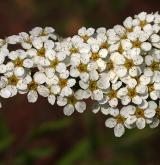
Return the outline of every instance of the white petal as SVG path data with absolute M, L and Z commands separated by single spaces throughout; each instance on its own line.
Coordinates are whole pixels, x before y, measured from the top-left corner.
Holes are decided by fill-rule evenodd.
M 117 124 L 116 119 L 112 118 L 108 118 L 105 122 L 105 126 L 109 128 L 114 128 L 116 125 Z
M 53 96 L 52 94 L 48 96 L 48 102 L 52 105 L 56 104 L 55 103 L 56 98 L 54 94 Z
M 74 110 L 74 106 L 70 104 L 69 104 L 65 106 L 63 110 L 63 113 L 67 116 L 71 116 L 69 115 L 73 114 Z
M 145 119 L 143 118 L 138 118 L 136 122 L 136 125 L 138 129 L 143 129 L 145 126 Z
M 75 105 L 76 110 L 80 113 L 83 113 L 86 108 L 86 103 L 83 101 L 78 101 Z
M 36 91 L 33 90 L 29 92 L 27 96 L 28 102 L 33 103 L 35 103 L 37 101 L 38 97 L 38 95 Z
M 125 133 L 125 129 L 123 124 L 117 124 L 114 129 L 114 133 L 116 137 L 120 137 Z

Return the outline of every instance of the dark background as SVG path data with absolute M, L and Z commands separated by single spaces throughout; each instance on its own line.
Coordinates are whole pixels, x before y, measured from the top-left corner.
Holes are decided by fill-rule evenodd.
M 52 106 L 43 98 L 39 98 L 38 102 L 34 104 L 27 103 L 26 96 L 17 96 L 11 99 L 2 100 L 3 104 L 0 115 L 0 165 L 72 165 L 73 164 L 82 165 L 160 165 L 160 159 L 159 155 L 160 151 L 160 137 L 159 128 L 153 129 L 146 128 L 140 131 L 136 129 L 129 131 L 121 138 L 115 138 L 112 130 L 105 128 L 104 123 L 106 117 L 100 114 L 94 115 L 91 111 L 90 106 L 84 114 L 75 113 L 70 117 L 65 117 L 62 112 L 62 109 L 56 106 Z M 4 37 L 24 31 L 28 31 L 35 26 L 50 26 L 54 27 L 59 35 L 65 37 L 76 34 L 78 29 L 83 26 L 92 27 L 96 28 L 102 26 L 109 28 L 117 24 L 121 24 L 124 19 L 128 16 L 132 16 L 142 11 L 153 12 L 160 10 L 160 1 L 152 0 L 106 0 L 32 0 L 0 0 L 0 37 Z

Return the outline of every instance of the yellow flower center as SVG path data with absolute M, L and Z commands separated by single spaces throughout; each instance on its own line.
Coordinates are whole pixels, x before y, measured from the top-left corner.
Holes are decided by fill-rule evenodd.
M 141 41 L 137 40 L 133 42 L 132 41 L 132 46 L 135 48 L 140 48 L 141 46 Z
M 125 119 L 123 116 L 119 115 L 117 116 L 116 117 L 117 123 L 124 123 Z
M 45 56 L 45 48 L 42 48 L 38 50 L 37 53 L 38 56 L 43 57 Z
M 151 92 L 154 90 L 154 85 L 152 84 L 148 84 L 147 87 L 148 87 L 148 91 Z
M 80 37 L 85 41 L 83 42 L 87 42 L 90 37 L 87 35 L 85 35 L 83 36 Z
M 110 99 L 118 97 L 117 96 L 117 91 L 113 90 L 110 90 L 107 94 L 107 95 Z
M 59 85 L 62 89 L 63 88 L 67 86 L 67 80 L 65 79 L 60 79 L 59 81 Z
M 114 66 L 112 61 L 110 60 L 108 60 L 106 61 L 107 69 L 110 70 L 114 69 Z
M 94 61 L 97 61 L 100 57 L 98 53 L 92 53 L 91 59 Z
M 136 90 L 132 88 L 128 88 L 128 96 L 131 98 L 135 97 L 137 94 Z
M 22 67 L 23 65 L 23 61 L 25 61 L 19 58 L 17 58 L 17 59 L 13 61 L 14 65 L 18 67 Z
M 15 75 L 12 75 L 12 76 L 8 78 L 8 84 L 11 85 L 15 85 L 13 86 L 17 85 L 17 84 L 19 80 Z
M 50 61 L 50 67 L 54 68 L 54 70 L 59 63 L 58 59 L 53 59 L 55 60 Z
M 90 81 L 89 86 L 90 91 L 93 91 L 97 89 L 97 82 L 95 81 Z
M 124 51 L 124 50 L 121 44 L 118 49 L 118 51 L 121 55 Z
M 135 115 L 137 118 L 144 117 L 144 110 L 139 108 L 136 108 Z
M 150 67 L 152 71 L 156 71 L 160 69 L 160 63 L 155 61 L 153 61 L 151 65 L 150 66 Z
M 109 45 L 106 41 L 105 43 L 102 43 L 100 47 L 102 49 L 108 49 Z
M 75 105 L 77 101 L 75 97 L 74 96 L 70 96 L 69 98 L 68 96 L 68 104 L 70 104 Z
M 36 82 L 32 81 L 28 84 L 28 89 L 31 90 L 36 90 L 38 86 L 38 84 Z
M 128 69 L 132 68 L 134 65 L 133 60 L 129 59 L 125 59 L 125 61 L 124 66 Z
M 80 52 L 79 51 L 79 49 L 75 47 L 73 47 L 70 49 L 70 53 L 73 54 Z
M 144 20 L 139 22 L 141 23 L 139 24 L 142 29 L 147 23 L 147 22 L 148 21 Z
M 87 72 L 87 65 L 85 64 L 79 64 L 77 68 L 79 71 L 80 72 Z

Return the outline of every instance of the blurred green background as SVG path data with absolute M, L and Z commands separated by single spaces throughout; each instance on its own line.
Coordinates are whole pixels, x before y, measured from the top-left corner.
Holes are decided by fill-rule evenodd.
M 3 104 L 0 115 L 0 165 L 75 165 L 137 165 L 160 165 L 160 159 L 159 155 L 160 151 L 160 135 L 159 128 L 153 129 L 146 128 L 141 131 L 136 129 L 129 131 L 121 138 L 114 138 L 113 131 L 104 127 L 105 116 L 99 115 L 93 115 L 90 108 L 83 114 L 74 113 L 71 117 L 65 117 L 62 113 L 62 109 L 56 106 L 52 106 L 48 104 L 46 99 L 40 98 L 36 104 L 28 104 L 25 96 L 18 96 L 8 100 L 2 100 Z M 96 0 L 11 0 L 0 0 L 0 17 L 1 21 L 0 28 L 0 37 L 4 38 L 9 35 L 16 34 L 22 31 L 27 31 L 36 26 L 51 26 L 55 28 L 57 33 L 61 36 L 69 36 L 74 35 L 81 26 L 96 27 L 104 26 L 110 29 L 113 25 L 120 24 L 128 16 L 132 16 L 142 11 L 153 12 L 158 11 L 160 7 L 160 1 L 152 0 Z

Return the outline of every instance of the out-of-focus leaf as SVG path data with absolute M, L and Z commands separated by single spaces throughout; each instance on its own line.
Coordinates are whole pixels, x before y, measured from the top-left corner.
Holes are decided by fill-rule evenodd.
M 0 151 L 1 153 L 8 149 L 11 145 L 13 141 L 13 138 L 6 125 L 3 119 L 1 117 L 0 119 Z
M 13 141 L 13 138 L 10 136 L 6 136 L 6 138 L 0 139 L 0 152 L 2 152 L 9 148 Z
M 127 135 L 129 136 L 124 137 L 124 139 L 122 143 L 120 144 L 127 145 L 133 145 L 134 143 L 143 141 L 143 140 L 148 138 L 154 135 L 158 130 L 159 129 L 155 130 L 157 129 L 152 130 L 154 129 L 144 128 L 146 129 L 140 130 L 136 129 L 132 130 L 131 134 Z
M 72 122 L 72 120 L 70 119 L 60 119 L 60 120 L 45 122 L 43 125 L 42 123 L 38 129 L 37 127 L 35 131 L 34 129 L 31 133 L 31 137 L 35 137 L 45 135 L 48 133 L 50 133 L 54 131 L 62 129 L 68 127 Z
M 82 140 L 73 147 L 73 149 L 72 149 L 61 158 L 57 164 L 60 165 L 71 165 L 75 163 L 76 161 L 84 159 L 89 156 L 90 152 L 90 143 L 89 139 L 84 139 Z
M 15 158 L 14 163 L 14 164 L 19 165 L 28 165 L 33 164 L 34 161 L 38 159 L 43 159 L 41 158 L 47 157 L 53 154 L 53 149 L 49 147 L 46 147 L 42 148 L 36 148 L 26 151 L 22 151 L 21 154 L 20 154 Z

